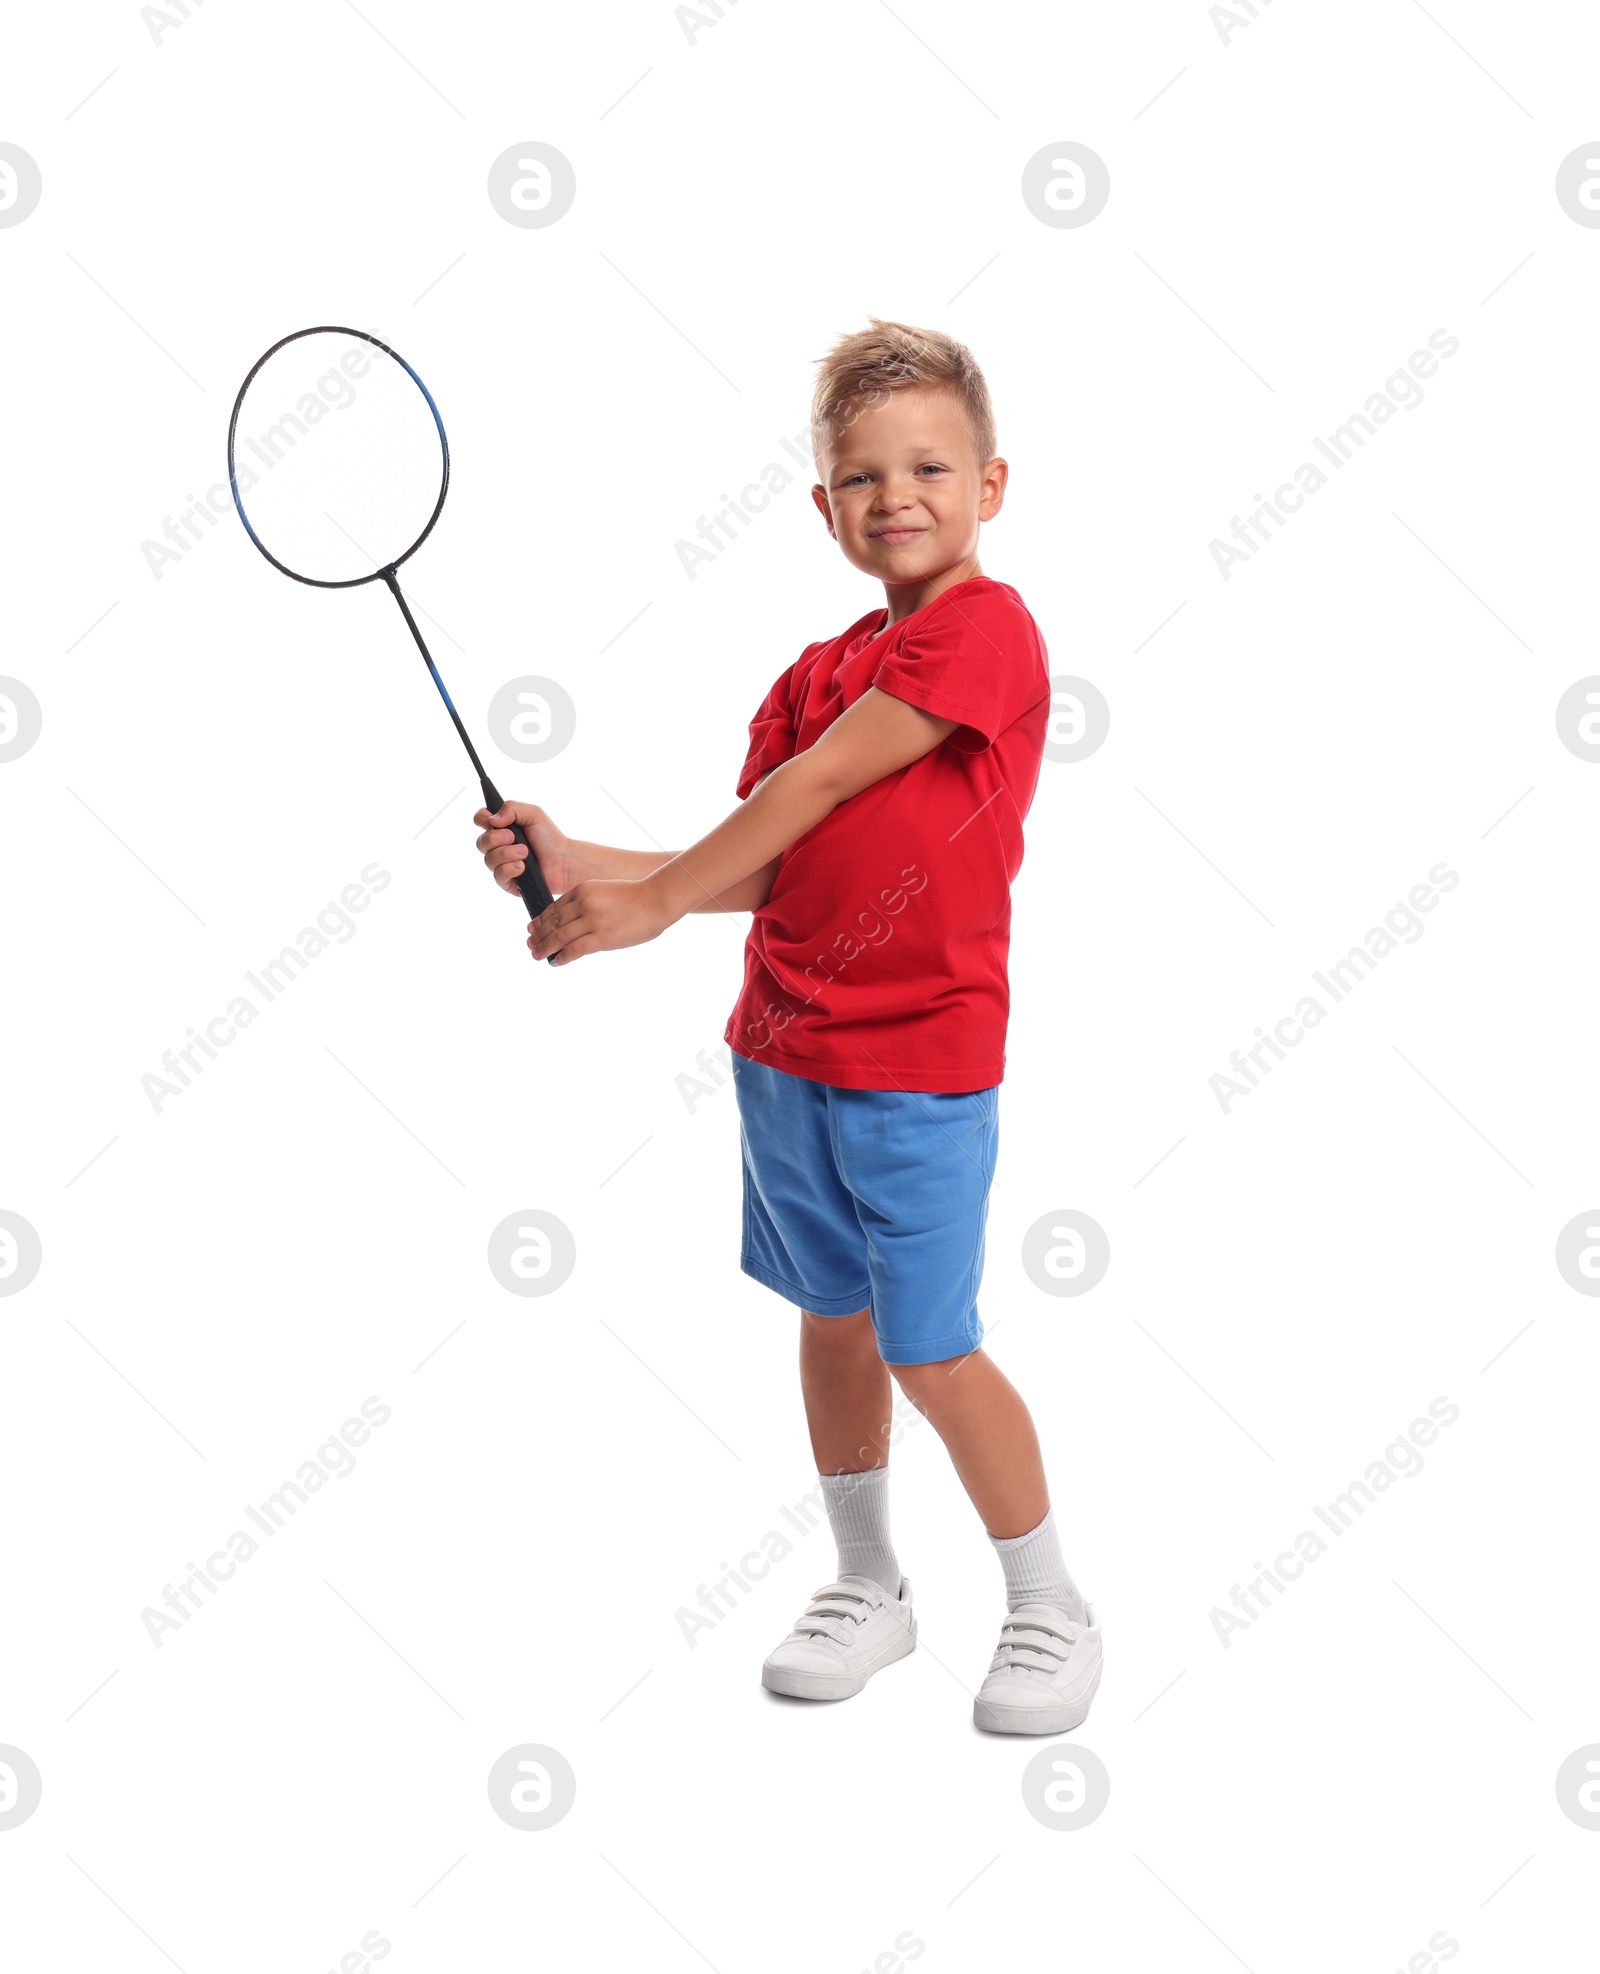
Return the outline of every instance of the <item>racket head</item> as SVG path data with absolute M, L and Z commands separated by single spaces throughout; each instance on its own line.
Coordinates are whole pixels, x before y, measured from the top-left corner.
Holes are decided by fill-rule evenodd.
M 279 339 L 253 365 L 236 395 L 228 430 L 229 485 L 238 514 L 253 544 L 276 569 L 300 583 L 327 588 L 353 587 L 379 579 L 408 560 L 429 536 L 444 504 L 449 478 L 449 444 L 436 403 L 419 375 L 395 350 L 367 331 L 320 324 Z

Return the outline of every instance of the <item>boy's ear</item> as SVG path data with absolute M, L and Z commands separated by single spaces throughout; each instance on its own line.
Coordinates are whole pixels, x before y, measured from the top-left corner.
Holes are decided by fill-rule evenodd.
M 1001 511 L 1008 479 L 1008 461 L 997 456 L 984 466 L 981 473 L 978 513 L 981 522 L 991 519 Z
M 836 536 L 826 492 L 819 482 L 811 487 L 811 495 L 814 503 L 826 523 L 829 535 L 836 540 Z

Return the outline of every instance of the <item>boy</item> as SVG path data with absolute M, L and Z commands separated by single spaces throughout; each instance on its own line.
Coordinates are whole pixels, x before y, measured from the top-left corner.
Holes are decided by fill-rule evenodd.
M 1101 1629 L 1062 1565 L 1034 1427 L 1021 1397 L 983 1351 L 976 1303 L 1004 1060 L 1010 894 L 1046 736 L 1050 691 L 1043 641 L 1016 592 L 979 571 L 979 525 L 1000 512 L 1007 480 L 985 382 L 969 351 L 945 335 L 870 318 L 872 328 L 842 338 L 821 365 L 811 417 L 819 476 L 812 499 L 846 559 L 883 584 L 886 603 L 828 642 L 809 646 L 772 688 L 754 718 L 735 811 L 691 849 L 668 857 L 567 840 L 541 809 L 515 802 L 476 816 L 485 863 L 508 891 L 525 861 L 507 825 L 522 822 L 556 900 L 530 927 L 530 951 L 560 964 L 653 938 L 687 911 L 752 911 L 743 990 L 726 1029 L 741 1120 L 745 1271 L 801 1308 L 801 1386 L 820 1483 L 838 1549 L 838 1571 L 763 1664 L 764 1686 L 803 1699 L 843 1699 L 916 1644 L 911 1592 L 890 1540 L 886 1493 L 892 1376 L 939 1433 L 1002 1561 L 1009 1610 L 973 1718 L 989 1732 L 1059 1733 L 1082 1722 L 1101 1675 Z

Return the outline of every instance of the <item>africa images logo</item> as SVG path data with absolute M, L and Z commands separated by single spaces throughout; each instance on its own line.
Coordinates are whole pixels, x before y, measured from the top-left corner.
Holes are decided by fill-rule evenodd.
M 1310 442 L 1336 473 L 1401 410 L 1415 410 L 1425 398 L 1421 380 L 1431 379 L 1439 369 L 1439 360 L 1451 358 L 1460 348 L 1460 340 L 1441 328 L 1430 334 L 1427 350 L 1418 349 L 1384 381 L 1383 388 L 1368 396 L 1362 409 L 1353 412 L 1325 438 L 1317 436 Z M 1293 480 L 1279 484 L 1270 498 L 1257 492 L 1255 509 L 1245 517 L 1233 516 L 1230 531 L 1234 543 L 1214 538 L 1207 546 L 1223 581 L 1230 580 L 1233 566 L 1250 560 L 1273 537 L 1269 519 L 1279 529 L 1304 507 L 1307 496 L 1318 492 L 1329 483 L 1330 473 L 1309 459 L 1293 470 Z
M 1418 914 L 1434 910 L 1441 896 L 1456 888 L 1460 875 L 1442 860 L 1429 870 L 1426 881 L 1412 885 L 1405 902 L 1397 901 L 1386 914 L 1382 925 L 1370 928 L 1362 945 L 1352 946 L 1343 958 L 1310 976 L 1333 1005 L 1343 1000 L 1401 944 L 1416 944 L 1426 929 Z M 1269 1055 L 1281 1062 L 1330 1012 L 1315 995 L 1306 994 L 1296 1004 L 1293 1011 L 1276 1021 L 1270 1034 L 1258 1025 L 1256 1042 L 1229 1057 L 1234 1076 L 1214 1072 L 1208 1083 L 1225 1116 L 1236 1099 L 1248 1096 L 1273 1069 Z

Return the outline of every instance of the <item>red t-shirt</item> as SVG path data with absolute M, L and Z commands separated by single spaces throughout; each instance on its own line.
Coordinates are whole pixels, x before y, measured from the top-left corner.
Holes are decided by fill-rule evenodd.
M 959 725 L 937 748 L 844 801 L 782 853 L 768 903 L 755 913 L 747 941 L 744 985 L 723 1037 L 738 1054 L 818 1082 L 849 1088 L 958 1092 L 989 1088 L 1003 1079 L 1011 884 L 1023 855 L 1022 823 L 1035 791 L 1051 704 L 1047 657 L 1039 630 L 1014 588 L 979 576 L 955 585 L 877 638 L 888 612 L 880 608 L 831 641 L 809 646 L 775 684 L 750 725 L 751 744 L 736 790 L 742 800 L 768 771 L 806 749 L 871 686 Z

